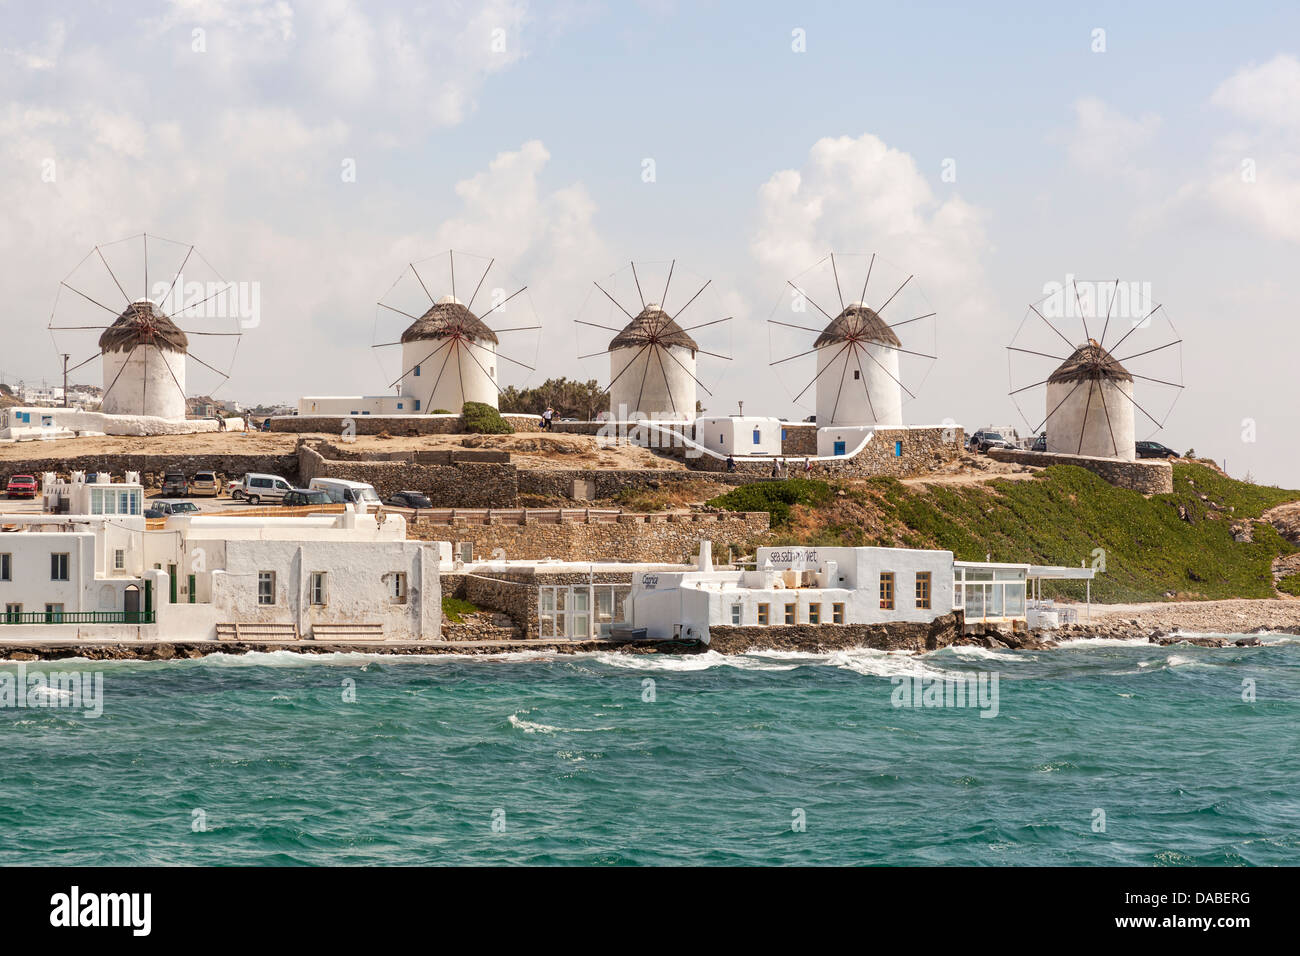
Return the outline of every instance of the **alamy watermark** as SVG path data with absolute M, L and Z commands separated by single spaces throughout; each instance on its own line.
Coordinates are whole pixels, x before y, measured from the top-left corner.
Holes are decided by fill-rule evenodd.
M 998 672 L 981 672 L 969 676 L 937 677 L 893 676 L 890 681 L 894 686 L 891 696 L 891 704 L 897 708 L 979 708 L 981 718 L 997 717 L 1000 709 Z
M 1116 322 L 1128 322 L 1135 326 L 1148 324 L 1154 304 L 1150 282 L 1105 280 L 1080 280 L 1068 273 L 1064 282 L 1052 281 L 1046 282 L 1043 287 L 1044 298 L 1038 309 L 1045 318 L 1059 318 L 1110 319 Z
M 84 710 L 86 718 L 99 718 L 103 712 L 103 673 L 99 671 L 35 671 L 29 674 L 25 663 L 19 661 L 15 671 L 6 670 L 0 671 L 0 708 L 74 708 Z
M 200 319 L 235 319 L 244 330 L 260 326 L 260 282 L 230 281 L 186 282 L 183 274 L 178 274 L 173 282 L 167 281 L 155 283 L 151 290 L 151 299 L 173 319 L 189 320 Z

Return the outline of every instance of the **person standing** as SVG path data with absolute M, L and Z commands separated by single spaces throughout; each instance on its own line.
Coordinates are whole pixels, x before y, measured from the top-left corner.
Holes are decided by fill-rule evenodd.
M 548 405 L 542 416 L 542 422 L 543 430 L 551 430 L 554 413 L 554 409 Z

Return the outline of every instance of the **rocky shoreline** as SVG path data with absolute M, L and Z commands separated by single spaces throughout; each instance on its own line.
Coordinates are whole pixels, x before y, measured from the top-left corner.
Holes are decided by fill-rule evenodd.
M 429 642 L 370 642 L 366 643 L 203 641 L 177 642 L 81 642 L 11 641 L 0 643 L 0 661 L 32 661 L 65 659 L 162 661 L 199 658 L 211 654 L 237 655 L 283 651 L 312 655 L 347 653 L 379 655 L 484 655 L 518 653 L 574 654 L 609 651 L 632 654 L 742 654 L 766 651 L 821 653 L 860 648 L 923 654 L 952 645 L 1029 651 L 1051 649 L 1075 640 L 1103 638 L 1162 645 L 1187 644 L 1210 647 L 1259 645 L 1261 634 L 1300 634 L 1300 600 L 1240 600 L 1093 606 L 1092 621 L 1040 632 L 961 626 L 955 613 L 927 623 L 753 627 L 716 627 L 711 644 L 669 641 L 491 639 L 511 633 L 507 628 L 483 632 L 478 638 Z

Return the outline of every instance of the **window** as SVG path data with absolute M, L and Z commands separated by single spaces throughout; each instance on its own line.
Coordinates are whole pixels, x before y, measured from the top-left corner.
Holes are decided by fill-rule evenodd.
M 392 603 L 402 604 L 407 602 L 407 574 L 400 572 L 394 572 L 389 577 L 389 595 Z
M 783 442 L 787 440 L 788 436 L 788 429 L 782 427 L 782 433 L 781 437 Z
M 761 443 L 761 433 L 759 429 L 754 429 L 752 438 L 753 444 L 757 445 Z
M 796 624 L 796 609 L 797 605 L 794 603 L 786 603 L 784 609 L 784 622 L 788 625 Z
M 418 412 L 421 408 L 421 400 L 416 399 L 414 403 L 414 410 Z
M 258 605 L 275 605 L 275 583 L 276 575 L 274 571 L 258 571 Z
M 818 603 L 813 603 L 809 605 L 808 612 L 808 624 L 819 624 L 821 616 L 821 605 Z
M 758 624 L 761 626 L 766 626 L 769 622 L 769 604 L 765 603 L 760 603 L 757 610 L 758 620 Z
M 45 618 L 47 623 L 61 623 L 63 619 L 64 605 L 61 603 L 46 603 L 45 608 Z
M 463 562 L 473 562 L 474 558 L 474 547 L 473 542 L 459 542 L 457 546 L 458 559 Z
M 51 553 L 51 581 L 69 581 L 69 553 Z
M 836 602 L 832 604 L 832 623 L 837 624 L 844 624 L 844 610 L 845 604 Z
M 0 554 L 0 581 L 11 581 L 12 563 L 12 555 L 9 553 Z
M 413 375 L 418 378 L 421 374 L 421 367 L 418 363 L 413 370 Z
M 403 402 L 398 402 L 395 407 L 399 410 L 403 410 L 404 406 Z
M 7 603 L 5 606 L 5 623 L 19 623 L 21 617 L 23 606 L 21 603 Z
M 860 380 L 861 374 L 860 369 L 855 369 L 853 376 L 854 380 Z
M 844 441 L 840 440 L 833 443 L 833 455 L 838 456 L 846 455 L 846 445 Z
M 927 609 L 931 608 L 931 572 L 917 572 L 915 583 L 915 606 L 918 608 Z
M 114 570 L 125 570 L 125 551 L 122 549 L 115 549 L 114 554 L 114 562 L 113 564 Z
M 735 604 L 731 606 L 730 612 L 732 625 L 740 625 L 742 622 L 742 605 L 738 604 Z
M 894 609 L 894 572 L 882 572 L 880 576 L 880 583 L 879 588 L 881 609 L 890 610 Z
M 325 582 L 326 576 L 325 572 L 312 572 L 310 577 L 309 590 L 309 596 L 310 604 L 316 606 L 323 606 L 326 602 L 326 587 Z

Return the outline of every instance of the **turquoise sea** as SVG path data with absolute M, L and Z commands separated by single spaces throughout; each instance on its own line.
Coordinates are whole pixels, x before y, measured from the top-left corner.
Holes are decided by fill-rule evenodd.
M 74 708 L 0 708 L 0 864 L 1003 864 L 1270 865 L 1300 863 L 1300 642 L 1281 636 L 1260 647 L 1211 649 L 1090 641 L 1038 653 L 960 649 L 916 657 L 861 651 L 825 655 L 428 657 L 256 655 L 158 663 L 65 661 L 26 665 L 26 676 L 60 670 L 103 676 L 103 714 L 96 718 Z M 894 678 L 978 675 L 998 674 L 998 716 L 984 719 L 976 708 L 896 707 Z

